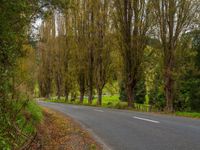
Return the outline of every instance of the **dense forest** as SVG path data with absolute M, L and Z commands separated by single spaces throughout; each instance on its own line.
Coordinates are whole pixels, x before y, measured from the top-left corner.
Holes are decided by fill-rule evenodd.
M 200 0 L 100 0 L 0 0 L 0 118 L 0 148 L 13 148 L 26 147 L 34 137 L 35 129 L 34 127 L 42 118 L 41 110 L 33 100 L 35 98 L 42 97 L 49 100 L 54 99 L 57 101 L 84 103 L 93 104 L 95 99 L 95 105 L 103 105 L 104 99 L 114 96 L 115 100 L 123 101 L 127 108 L 136 108 L 139 104 L 153 108 L 159 111 L 171 112 L 178 111 L 200 112 Z M 114 105 L 113 102 L 106 101 L 106 105 Z M 116 105 L 121 105 L 119 101 Z

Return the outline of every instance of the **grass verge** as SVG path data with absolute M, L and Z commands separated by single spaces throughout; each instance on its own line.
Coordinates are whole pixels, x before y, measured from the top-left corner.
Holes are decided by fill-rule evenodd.
M 200 118 L 200 113 L 198 112 L 175 112 L 175 115 L 180 116 L 188 117 L 195 118 Z
M 17 149 L 27 146 L 30 141 L 34 136 L 36 133 L 36 125 L 42 121 L 43 114 L 42 116 L 42 111 L 38 105 L 34 101 L 30 100 L 31 101 L 20 101 L 13 103 L 12 104 L 10 108 L 4 115 L 0 116 L 0 126 L 1 124 L 0 131 L 0 149 L 4 150 Z
M 83 105 L 89 106 L 102 107 L 118 109 L 125 109 L 138 111 L 147 112 L 154 112 L 162 114 L 167 114 L 164 112 L 160 111 L 156 108 L 152 106 L 144 104 L 138 104 L 136 103 L 134 104 L 135 108 L 128 108 L 128 106 L 127 102 L 121 102 L 118 97 L 119 96 L 116 95 L 112 96 L 103 96 L 102 102 L 102 106 L 98 106 L 97 104 L 97 100 L 95 97 L 91 105 L 89 104 L 88 103 L 87 99 L 84 99 L 83 104 L 80 104 L 79 100 L 75 100 L 74 102 L 69 101 L 67 102 L 63 99 L 57 100 L 56 98 L 52 99 L 46 99 L 45 101 L 51 102 L 64 103 L 68 104 Z M 200 118 L 200 112 L 183 112 L 177 111 L 179 112 L 171 113 L 166 113 L 169 115 L 173 115 L 185 117 L 196 118 Z
M 136 103 L 134 105 L 134 109 L 129 107 L 128 108 L 128 104 L 129 103 L 120 101 L 118 95 L 115 95 L 111 96 L 103 96 L 102 99 L 102 105 L 100 106 L 97 104 L 97 98 L 94 98 L 92 102 L 92 104 L 88 104 L 88 100 L 85 98 L 82 104 L 80 103 L 78 99 L 77 99 L 74 101 L 68 101 L 66 102 L 64 98 L 63 98 L 59 100 L 55 98 L 50 99 L 46 99 L 44 100 L 50 102 L 63 103 L 69 104 L 82 105 L 89 106 L 101 107 L 117 109 L 123 109 L 134 110 L 146 112 L 155 111 L 153 112 L 158 112 L 158 108 L 157 110 L 156 108 L 149 105 L 144 104 L 140 104 Z

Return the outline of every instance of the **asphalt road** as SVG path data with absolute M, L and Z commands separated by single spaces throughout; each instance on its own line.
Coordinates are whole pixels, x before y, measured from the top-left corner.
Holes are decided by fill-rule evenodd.
M 46 107 L 54 109 L 63 113 L 73 118 L 87 129 L 102 143 L 104 143 L 104 149 L 121 150 L 200 150 L 200 119 L 193 119 L 181 117 L 175 117 L 171 116 L 148 113 L 134 112 L 136 111 L 119 110 L 103 108 L 83 106 L 69 105 L 54 103 L 44 102 L 40 101 L 39 104 Z

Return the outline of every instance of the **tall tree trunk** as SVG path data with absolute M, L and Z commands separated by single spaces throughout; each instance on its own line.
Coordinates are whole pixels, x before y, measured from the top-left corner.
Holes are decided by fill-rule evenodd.
M 128 103 L 128 107 L 135 107 L 133 106 L 134 102 L 134 88 L 133 84 L 127 84 L 127 88 L 126 92 L 127 90 Z
M 99 105 L 101 106 L 102 104 L 102 89 L 100 88 L 96 91 L 98 91 L 98 102 L 97 100 L 98 104 Z
M 173 110 L 174 86 L 174 84 L 175 80 L 173 76 L 175 55 L 176 48 L 178 45 L 181 36 L 185 34 L 185 30 L 186 31 L 190 29 L 188 28 L 192 23 L 193 18 L 190 17 L 195 15 L 197 12 L 198 7 L 195 6 L 197 6 L 193 1 L 185 0 L 175 1 L 177 0 L 158 0 L 156 1 L 152 1 L 153 6 L 155 15 L 158 19 L 159 30 L 160 34 L 160 38 L 164 52 L 164 79 L 165 85 L 164 90 L 165 94 L 166 104 L 165 110 L 170 112 L 174 111 Z
M 69 90 L 65 82 L 65 102 L 68 102 L 69 98 Z
M 93 96 L 93 87 L 91 87 L 93 86 L 89 87 L 89 89 L 88 102 L 90 104 L 92 104 Z
M 50 98 L 51 88 L 51 83 L 50 79 L 48 80 L 47 81 L 46 94 L 46 96 L 45 97 L 49 99 Z
M 84 95 L 85 91 L 84 93 L 85 90 L 80 90 L 80 103 L 82 104 L 84 99 Z
M 56 79 L 57 93 L 58 100 L 60 100 L 61 94 L 61 84 L 59 75 L 57 75 Z
M 93 49 L 90 49 L 89 54 L 89 65 L 88 72 L 89 70 L 88 74 L 89 72 L 88 77 L 89 78 L 88 81 L 89 79 L 88 84 L 89 88 L 88 103 L 91 104 L 92 104 L 93 96 L 93 80 L 94 66 L 94 59 L 93 61 L 94 57 L 93 59 L 94 55 L 93 57 L 94 53 L 93 55 Z
M 89 33 L 89 38 L 91 42 L 90 44 L 89 51 L 89 60 L 88 64 L 89 62 L 88 67 L 88 81 L 89 79 L 88 84 L 89 88 L 88 103 L 91 104 L 92 104 L 93 96 L 93 81 L 94 65 L 94 41 L 93 41 L 95 36 L 94 29 L 95 31 L 94 26 L 94 10 L 92 9 L 94 9 L 92 6 L 91 11 L 89 17 L 89 24 L 91 28 L 91 31 Z
M 84 99 L 85 89 L 85 76 L 84 72 L 83 74 L 84 70 L 80 70 L 79 74 L 79 78 L 78 79 L 79 85 L 80 99 L 80 103 L 82 104 Z
M 80 103 L 82 104 L 84 99 L 85 87 L 85 80 L 84 75 L 81 77 L 80 78 L 79 84 L 80 88 Z
M 174 82 L 172 74 L 173 70 L 172 65 L 172 61 L 171 58 L 168 64 L 165 64 L 164 77 L 165 86 L 164 88 L 165 92 L 166 106 L 165 111 L 170 112 L 174 111 L 173 110 L 173 97 L 174 93 L 173 89 L 174 85 Z

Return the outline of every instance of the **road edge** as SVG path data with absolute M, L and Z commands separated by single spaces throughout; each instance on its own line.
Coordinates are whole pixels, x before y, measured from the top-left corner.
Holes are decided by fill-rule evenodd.
M 84 130 L 85 130 L 90 134 L 93 139 L 94 137 L 94 140 L 102 146 L 103 150 L 114 150 L 109 146 L 107 145 L 109 144 L 107 144 L 97 135 L 89 128 L 87 128 L 84 124 L 77 120 L 71 117 L 70 115 L 66 114 L 62 111 L 55 110 L 55 109 L 44 106 L 41 107 L 47 108 L 53 111 L 60 113 L 65 116 L 69 117 L 70 119 L 79 125 L 80 125 L 80 127 Z

